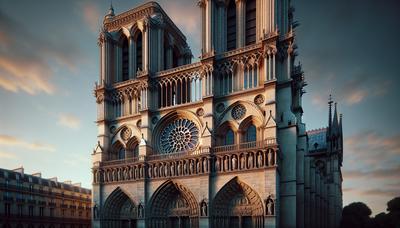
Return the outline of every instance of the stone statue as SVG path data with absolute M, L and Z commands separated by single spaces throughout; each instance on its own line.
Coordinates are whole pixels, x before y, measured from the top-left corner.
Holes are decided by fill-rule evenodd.
M 138 218 L 143 218 L 143 206 L 140 204 L 138 207 Z
M 236 156 L 233 156 L 232 159 L 232 170 L 236 170 L 237 168 L 237 160 Z
M 143 172 L 143 167 L 139 166 L 138 169 L 139 167 L 139 178 L 143 178 L 143 174 L 144 170 Z
M 149 177 L 152 177 L 152 169 L 151 165 L 148 169 L 148 173 Z
M 98 218 L 98 207 L 96 203 L 93 207 L 93 218 L 96 219 Z
M 266 202 L 267 214 L 268 215 L 274 215 L 274 203 L 273 201 L 269 196 Z
M 215 171 L 219 171 L 220 167 L 219 159 L 217 158 L 216 157 L 215 166 Z
M 228 157 L 225 157 L 224 160 L 224 170 L 227 171 L 229 170 L 229 161 Z
M 178 162 L 177 168 L 178 170 L 178 175 L 181 175 L 182 174 L 181 170 L 182 172 L 181 162 Z
M 269 165 L 272 165 L 272 153 L 271 149 L 268 153 L 268 157 Z
M 166 163 L 164 169 L 164 174 L 167 178 L 168 175 L 169 165 L 170 164 Z
M 208 168 L 208 165 L 207 160 L 205 157 L 203 160 L 203 172 L 207 172 Z
M 207 203 L 203 201 L 201 204 L 201 216 L 207 216 Z
M 262 167 L 262 161 L 263 163 L 262 159 L 263 161 L 262 155 L 263 154 L 259 153 L 257 159 L 257 161 L 258 167 Z
M 193 174 L 194 172 L 194 162 L 191 160 L 189 160 L 190 164 L 190 174 Z
M 183 175 L 187 174 L 187 162 L 185 161 L 183 161 Z
M 241 159 L 241 169 L 245 169 L 246 167 L 245 157 L 243 156 L 239 159 Z
M 251 153 L 248 157 L 248 168 L 253 168 L 253 156 Z
M 174 163 L 171 163 L 170 169 L 171 171 L 171 176 L 174 176 L 175 174 L 175 168 Z
M 196 162 L 196 173 L 201 173 L 201 164 L 200 160 Z

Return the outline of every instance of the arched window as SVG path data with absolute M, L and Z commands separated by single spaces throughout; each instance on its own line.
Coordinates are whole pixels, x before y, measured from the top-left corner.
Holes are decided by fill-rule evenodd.
M 235 0 L 230 0 L 227 10 L 227 15 L 226 20 L 227 18 L 226 25 L 227 27 L 226 32 L 227 50 L 229 51 L 235 49 L 236 49 L 236 7 Z
M 245 40 L 247 46 L 256 42 L 256 0 L 247 0 L 246 3 L 246 21 L 245 30 L 246 28 L 245 35 L 246 33 Z
M 245 133 L 245 141 L 248 142 L 252 142 L 256 141 L 256 127 L 254 125 L 250 125 L 247 129 L 247 131 Z
M 136 41 L 136 65 L 138 69 L 143 70 L 143 67 L 142 52 L 143 45 L 142 40 L 142 34 L 143 33 L 139 32 Z M 136 68 L 135 70 L 137 70 Z
M 234 132 L 230 129 L 228 129 L 225 136 L 224 145 L 230 145 L 234 144 Z
M 138 157 L 139 153 L 139 147 L 137 144 L 134 148 L 133 153 L 133 157 Z
M 124 148 L 120 148 L 118 152 L 118 158 L 119 160 L 124 159 L 125 159 L 125 149 Z
M 122 81 L 125 81 L 129 79 L 129 46 L 127 38 L 124 36 L 123 35 L 122 48 Z

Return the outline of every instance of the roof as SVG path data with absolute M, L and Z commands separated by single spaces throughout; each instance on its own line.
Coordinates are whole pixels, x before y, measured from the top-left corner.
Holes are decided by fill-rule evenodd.
M 75 186 L 72 184 L 68 184 L 60 182 L 56 182 L 52 180 L 35 176 L 28 174 L 17 172 L 13 170 L 11 170 L 0 168 L 0 177 L 12 180 L 17 180 L 17 175 L 19 179 L 20 180 L 26 182 L 30 182 L 29 177 L 31 178 L 31 182 L 35 184 L 39 184 L 43 186 L 53 187 L 76 192 L 78 193 L 89 194 L 91 193 L 91 190 L 86 188 Z
M 316 129 L 308 131 L 307 130 L 308 138 L 309 153 L 319 152 L 322 150 L 326 150 L 327 148 L 327 139 L 326 141 L 327 128 L 319 128 L 321 129 Z

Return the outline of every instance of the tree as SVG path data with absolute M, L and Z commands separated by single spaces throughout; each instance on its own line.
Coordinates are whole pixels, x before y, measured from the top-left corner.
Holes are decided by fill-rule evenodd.
M 365 204 L 361 202 L 355 202 L 350 204 L 343 208 L 342 214 L 342 218 L 340 226 L 342 228 L 352 228 L 356 227 L 363 228 L 369 227 L 370 221 L 370 216 L 372 212 L 369 207 Z

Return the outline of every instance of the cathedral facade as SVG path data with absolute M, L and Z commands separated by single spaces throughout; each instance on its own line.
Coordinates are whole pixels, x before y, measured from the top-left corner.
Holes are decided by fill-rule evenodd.
M 341 120 L 330 100 L 328 127 L 308 132 L 302 120 L 302 97 L 306 83 L 301 66 L 295 64 L 296 50 L 294 28 L 298 25 L 293 19 L 294 9 L 289 0 L 201 0 L 197 2 L 202 16 L 198 26 L 202 31 L 202 49 L 199 62 L 191 63 L 192 54 L 184 35 L 157 3 L 150 2 L 115 16 L 112 6 L 104 19 L 98 42 L 100 49 L 100 78 L 94 89 L 97 106 L 98 143 L 92 154 L 93 166 L 93 200 L 92 227 L 338 227 L 342 208 L 341 171 L 343 147 Z

